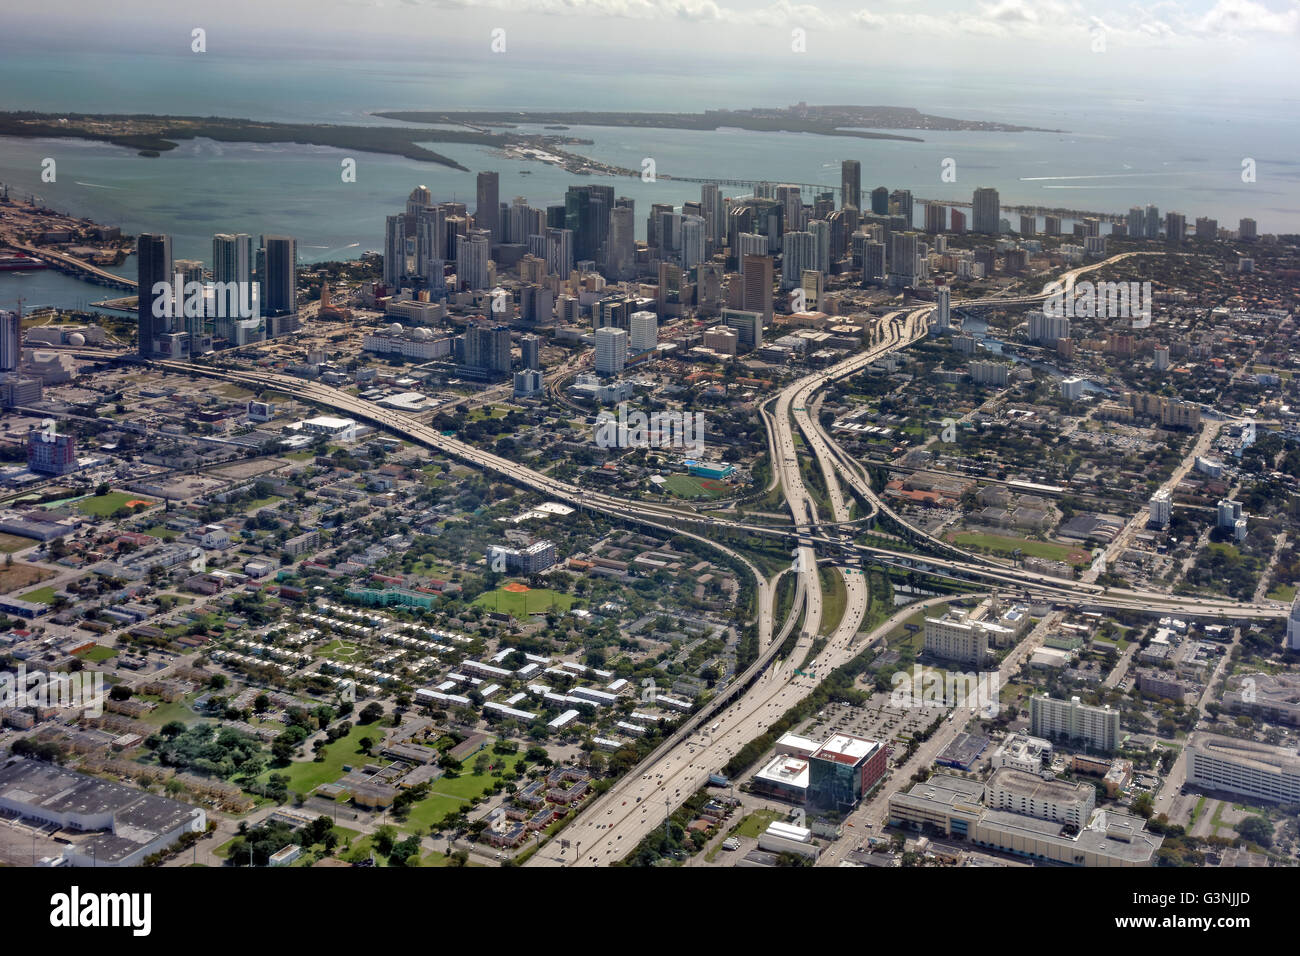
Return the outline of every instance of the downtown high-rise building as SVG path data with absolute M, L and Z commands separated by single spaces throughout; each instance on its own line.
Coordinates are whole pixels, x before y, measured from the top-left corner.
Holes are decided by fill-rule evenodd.
M 871 191 L 871 212 L 876 215 L 881 215 L 885 216 L 889 215 L 890 194 L 888 188 L 880 185 Z
M 752 233 L 739 233 L 736 237 L 736 253 L 740 272 L 743 277 L 745 273 L 745 262 L 748 257 L 766 257 L 768 246 L 767 237 Z
M 21 320 L 18 312 L 8 311 L 0 311 L 0 373 L 17 371 L 21 361 Z
M 218 309 L 213 321 L 215 336 L 226 341 L 231 346 L 244 345 L 262 338 L 261 326 L 263 310 L 260 278 L 254 273 L 257 257 L 253 247 L 252 237 L 246 234 L 218 234 L 213 237 L 212 278 L 216 290 L 214 295 L 221 298 L 223 289 L 235 288 L 242 304 L 248 306 L 252 315 L 233 315 L 229 309 Z
M 807 224 L 806 230 L 814 237 L 814 264 L 810 267 L 823 274 L 830 273 L 832 241 L 831 243 L 831 224 L 824 220 L 813 220 Z
M 851 206 L 862 209 L 861 180 L 861 162 L 856 160 L 844 160 L 842 164 L 841 177 L 841 206 Z
M 761 312 L 753 310 L 724 309 L 721 314 L 722 324 L 736 332 L 738 343 L 743 349 L 750 350 L 761 348 L 764 317 Z
M 801 187 L 794 184 L 779 184 L 775 190 L 775 198 L 781 205 L 783 212 L 783 231 L 791 231 L 803 229 L 803 208 L 801 196 Z M 771 233 L 768 240 L 771 241 Z
M 491 285 L 490 263 L 490 234 L 487 229 L 475 228 L 470 231 L 467 237 L 458 243 L 456 265 L 458 288 L 474 291 L 485 290 Z
M 1239 220 L 1238 235 L 1239 239 L 1249 241 L 1257 239 L 1257 226 L 1256 221 L 1252 218 L 1243 218 Z
M 770 322 L 773 315 L 773 300 L 774 266 L 772 257 L 759 255 L 745 255 L 742 265 L 742 308 L 747 311 L 758 312 L 766 323 Z
M 171 240 L 167 234 L 140 234 L 137 240 L 137 266 L 138 300 L 137 308 L 138 350 L 142 356 L 152 357 L 158 354 L 158 340 L 170 330 L 168 314 L 171 310 L 171 294 L 164 291 L 154 292 L 157 283 L 167 283 L 168 290 L 173 282 Z M 156 309 L 163 315 L 155 315 L 155 300 L 164 299 Z
M 596 329 L 594 334 L 595 344 L 595 352 L 594 367 L 597 374 L 603 376 L 612 376 L 621 373 L 625 367 L 628 347 L 628 333 L 622 329 L 611 327 Z
M 681 223 L 681 263 L 683 269 L 690 270 L 708 258 L 708 249 L 704 218 L 699 216 L 683 216 Z
M 383 269 L 383 285 L 392 292 L 401 288 L 402 281 L 409 272 L 410 262 L 407 252 L 407 242 L 405 228 L 405 215 L 387 215 L 385 222 L 385 235 Z
M 246 234 L 216 234 L 213 238 L 212 271 L 213 282 L 252 282 L 255 259 L 251 236 Z
M 796 287 L 799 283 L 803 269 L 816 269 L 816 240 L 811 232 L 793 231 L 786 232 L 783 238 L 783 250 L 780 285 L 783 291 Z
M 863 281 L 869 284 L 881 285 L 885 283 L 887 275 L 886 266 L 886 246 L 883 242 L 868 241 L 863 244 Z
M 520 337 L 521 363 L 523 369 L 540 369 L 540 339 L 537 335 L 529 333 Z
M 927 233 L 934 234 L 945 232 L 947 226 L 947 207 L 940 203 L 934 201 L 925 203 L 924 216 L 924 228 Z
M 973 232 L 993 235 L 1000 234 L 1000 204 L 998 191 L 990 187 L 980 187 L 975 190 L 973 195 L 971 228 Z
M 1167 242 L 1182 242 L 1186 237 L 1186 220 L 1183 214 L 1171 211 L 1165 214 L 1165 237 Z
M 655 348 L 658 343 L 658 318 L 654 312 L 644 310 L 632 313 L 629 320 L 629 349 L 632 354 L 638 354 Z
M 1158 207 L 1153 204 L 1148 204 L 1144 210 L 1144 225 L 1143 236 L 1148 239 L 1157 239 L 1160 235 L 1160 220 Z
M 572 231 L 568 229 L 547 228 L 545 256 L 548 274 L 558 276 L 563 280 L 568 278 L 574 267 L 575 259 L 574 239 Z
M 914 223 L 914 200 L 910 190 L 901 189 L 892 191 L 889 198 L 890 208 L 889 215 L 902 217 L 904 221 L 903 229 L 911 229 Z
M 718 184 L 703 184 L 701 188 L 701 213 L 705 221 L 706 237 L 708 241 L 710 256 L 719 249 L 726 237 L 726 211 L 724 202 Z
M 576 261 L 601 261 L 603 248 L 608 237 L 612 212 L 615 205 L 614 187 L 602 185 L 569 186 L 565 196 L 565 216 L 564 227 L 573 232 L 574 255 Z
M 503 325 L 490 326 L 480 322 L 467 328 L 464 337 L 464 365 L 470 369 L 496 376 L 507 374 L 511 369 L 511 341 L 509 328 Z
M 633 277 L 635 270 L 636 251 L 635 240 L 635 225 L 633 200 L 621 197 L 611 214 L 611 223 L 607 251 L 607 271 L 610 278 L 617 280 L 625 280 Z
M 267 336 L 272 337 L 283 335 L 297 330 L 296 239 L 287 236 L 265 235 L 262 239 L 262 248 L 259 258 L 263 267 L 259 270 L 262 286 L 262 302 L 267 321 Z
M 908 232 L 892 234 L 889 266 L 892 285 L 905 286 L 914 284 L 917 276 L 917 263 L 919 252 L 919 238 L 917 233 Z
M 499 174 L 495 172 L 479 172 L 477 176 L 476 184 L 477 200 L 474 217 L 476 227 L 488 231 L 490 244 L 500 243 L 502 238 L 500 220 L 499 191 Z

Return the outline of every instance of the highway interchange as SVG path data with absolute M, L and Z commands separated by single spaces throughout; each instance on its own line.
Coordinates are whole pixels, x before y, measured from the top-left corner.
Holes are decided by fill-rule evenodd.
M 199 374 L 261 388 L 281 389 L 298 398 L 363 420 L 543 494 L 613 517 L 687 536 L 724 553 L 747 568 L 756 581 L 760 658 L 731 685 L 740 690 L 695 716 L 607 792 L 591 802 L 563 832 L 564 841 L 552 840 L 529 859 L 529 865 L 607 865 L 619 860 L 738 751 L 816 688 L 819 678 L 802 673 L 804 661 L 822 628 L 823 594 L 818 569 L 818 547 L 829 548 L 847 593 L 844 610 L 818 654 L 815 671 L 824 676 L 853 658 L 921 608 L 954 599 L 935 598 L 902 608 L 860 641 L 857 636 L 868 609 L 867 581 L 858 564 L 863 559 L 996 586 L 1074 605 L 1232 619 L 1285 617 L 1286 609 L 1280 605 L 1182 597 L 1156 592 L 1109 588 L 1034 574 L 964 551 L 910 526 L 872 490 L 865 471 L 827 435 L 810 409 L 819 390 L 926 336 L 933 304 L 891 312 L 879 321 L 876 344 L 836 365 L 796 380 L 762 408 L 775 474 L 794 522 L 792 526 L 749 524 L 666 504 L 622 499 L 544 475 L 440 433 L 431 426 L 326 385 L 275 372 L 163 360 L 149 363 L 182 374 Z M 735 530 L 782 537 L 795 545 L 790 573 L 797 577 L 796 600 L 778 634 L 774 619 L 777 576 L 769 580 L 748 558 L 709 536 L 712 530 Z M 864 505 L 867 518 L 885 514 L 915 542 L 944 557 L 856 544 L 849 531 L 850 501 L 841 489 L 841 478 Z M 822 520 L 800 470 L 800 454 L 813 454 L 831 513 Z M 777 649 L 798 620 L 801 631 L 794 651 L 773 665 Z M 80 357 L 101 360 L 123 356 L 102 350 L 78 349 Z M 1064 274 L 1062 281 L 1127 257 L 1119 256 Z M 796 426 L 804 446 L 796 444 Z

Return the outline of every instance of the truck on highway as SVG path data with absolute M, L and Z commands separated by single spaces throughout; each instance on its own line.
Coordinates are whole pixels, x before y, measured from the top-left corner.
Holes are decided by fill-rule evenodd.
M 730 787 L 730 780 L 724 775 L 714 773 L 709 775 L 708 780 L 709 785 L 720 787 Z

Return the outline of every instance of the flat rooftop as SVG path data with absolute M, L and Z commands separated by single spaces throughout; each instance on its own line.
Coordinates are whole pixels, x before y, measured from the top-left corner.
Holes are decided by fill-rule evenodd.
M 109 862 L 122 858 L 189 821 L 200 811 L 197 807 L 38 761 L 18 760 L 0 770 L 0 798 L 36 811 L 42 810 L 55 817 L 67 814 L 112 816 L 114 830 L 100 832 L 77 847 L 86 852 L 93 850 L 96 859 Z
M 778 755 L 756 774 L 754 778 L 788 786 L 807 789 L 809 781 L 809 761 L 793 755 Z
M 989 778 L 989 788 L 1001 788 L 1031 799 L 1065 802 L 1078 800 L 1084 791 L 1092 791 L 1092 786 L 1085 784 L 1077 784 L 1053 779 L 1049 780 L 1038 775 L 1008 767 L 1001 767 Z
M 827 739 L 814 753 L 814 757 L 831 760 L 841 763 L 855 764 L 867 758 L 880 746 L 878 742 L 843 733 L 836 733 Z
M 1194 733 L 1189 742 L 1189 748 L 1195 748 L 1212 756 L 1238 762 L 1267 773 L 1282 773 L 1300 775 L 1300 756 L 1292 749 L 1202 732 Z

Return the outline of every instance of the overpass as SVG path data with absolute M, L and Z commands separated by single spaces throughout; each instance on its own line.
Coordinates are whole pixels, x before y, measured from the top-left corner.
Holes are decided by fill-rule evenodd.
M 54 265 L 64 271 L 78 273 L 84 278 L 94 283 L 133 292 L 138 291 L 138 283 L 134 281 L 114 274 L 78 258 L 51 250 L 43 249 L 9 239 L 5 242 L 12 247 Z

